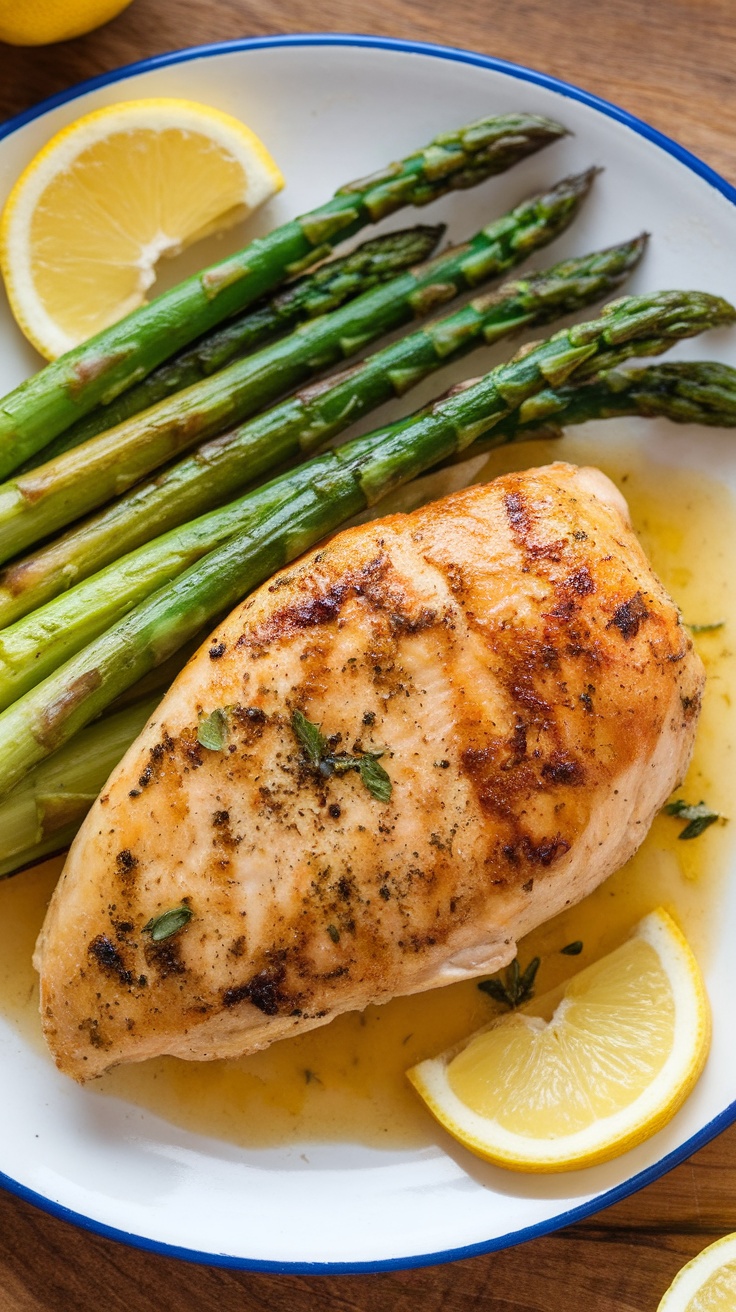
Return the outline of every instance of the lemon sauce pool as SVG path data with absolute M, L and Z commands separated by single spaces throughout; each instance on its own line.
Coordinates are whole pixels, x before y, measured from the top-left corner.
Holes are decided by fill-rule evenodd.
M 404 1078 L 406 1067 L 455 1043 L 491 1019 L 498 1007 L 471 980 L 342 1016 L 323 1027 L 238 1060 L 192 1063 L 166 1058 L 118 1068 L 91 1085 L 100 1097 L 116 1096 L 190 1130 L 248 1147 L 330 1140 L 398 1147 L 422 1146 L 436 1140 L 435 1125 Z M 736 506 L 727 488 L 702 473 L 655 463 L 627 434 L 631 426 L 617 425 L 618 441 L 611 443 L 612 421 L 607 421 L 605 446 L 597 424 L 570 434 L 561 442 L 530 443 L 496 451 L 475 475 L 482 482 L 511 469 L 544 464 L 557 459 L 594 464 L 610 475 L 626 496 L 637 533 L 652 564 L 689 624 L 724 624 L 694 637 L 708 676 L 693 762 L 679 795 L 728 815 L 736 723 L 736 598 L 731 566 L 736 556 Z M 689 941 L 702 963 L 716 922 L 720 888 L 731 856 L 733 825 L 714 825 L 694 841 L 679 841 L 682 822 L 660 814 L 637 855 L 579 905 L 568 909 L 520 942 L 519 959 L 522 970 L 535 955 L 541 958 L 536 985 L 537 996 L 615 946 L 644 914 L 661 904 L 686 928 Z M 42 1050 L 36 977 L 31 964 L 31 951 L 62 862 L 54 861 L 0 884 L 0 1014 L 21 1030 L 26 1041 Z M 582 941 L 580 955 L 565 955 L 561 949 Z M 434 483 L 429 495 L 442 495 L 443 487 Z

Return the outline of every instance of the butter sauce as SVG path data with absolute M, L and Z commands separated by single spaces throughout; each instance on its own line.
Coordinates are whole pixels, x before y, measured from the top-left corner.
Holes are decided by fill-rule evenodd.
M 114 1070 L 94 1086 L 102 1097 L 115 1095 L 193 1131 L 249 1146 L 340 1140 L 395 1147 L 422 1146 L 435 1138 L 431 1121 L 404 1078 L 405 1068 L 468 1035 L 492 1016 L 496 1005 L 470 981 L 341 1017 L 326 1026 L 241 1060 L 189 1064 L 168 1057 Z M 736 594 L 731 566 L 736 556 L 736 516 L 733 498 L 725 487 L 702 473 L 657 464 L 627 436 L 627 425 L 619 425 L 616 445 L 610 420 L 604 445 L 598 424 L 567 435 L 563 442 L 530 443 L 494 452 L 475 476 L 484 481 L 508 470 L 561 459 L 598 465 L 614 479 L 628 499 L 633 521 L 647 554 L 689 623 L 725 622 L 723 627 L 694 638 L 709 675 L 694 758 L 681 795 L 694 802 L 704 799 L 719 812 L 729 812 L 736 727 Z M 704 959 L 717 912 L 719 888 L 731 856 L 731 825 L 716 825 L 693 842 L 679 842 L 680 821 L 659 815 L 639 853 L 586 900 L 541 927 L 519 945 L 520 965 L 541 955 L 536 994 L 546 991 L 619 942 L 642 915 L 661 903 L 683 924 L 697 954 Z M 32 1043 L 42 1049 L 32 948 L 62 862 L 55 860 L 0 885 L 0 1013 Z M 580 956 L 563 955 L 560 949 L 578 939 L 584 943 Z M 440 495 L 446 487 L 430 485 L 429 495 Z

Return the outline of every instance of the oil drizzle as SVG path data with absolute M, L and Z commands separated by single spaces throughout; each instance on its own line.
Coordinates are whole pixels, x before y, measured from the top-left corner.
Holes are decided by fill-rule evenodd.
M 407 1066 L 456 1042 L 490 1019 L 495 1005 L 470 981 L 341 1017 L 329 1025 L 240 1060 L 188 1064 L 168 1057 L 117 1069 L 96 1083 L 100 1096 L 114 1095 L 146 1108 L 190 1130 L 251 1147 L 329 1139 L 405 1148 L 433 1142 L 433 1125 L 403 1077 Z M 582 430 L 559 443 L 528 444 L 495 452 L 477 477 L 484 481 L 506 470 L 562 459 L 596 464 L 611 475 L 627 496 L 636 528 L 653 565 L 689 622 L 726 621 L 724 627 L 694 638 L 709 676 L 694 758 L 681 795 L 728 813 L 736 726 L 736 602 L 731 563 L 736 557 L 736 517 L 730 492 L 703 474 L 658 465 L 625 436 L 614 446 L 608 424 L 605 447 Z M 736 826 L 714 826 L 694 842 L 680 842 L 678 822 L 660 815 L 636 856 L 582 903 L 539 928 L 519 945 L 522 967 L 534 954 L 542 957 L 536 992 L 542 993 L 618 943 L 642 915 L 661 903 L 687 926 L 688 937 L 701 960 L 705 956 Z M 57 860 L 0 885 L 0 1011 L 41 1049 L 35 976 L 30 965 L 33 944 L 60 866 Z M 574 958 L 560 953 L 563 946 L 582 939 L 583 952 Z

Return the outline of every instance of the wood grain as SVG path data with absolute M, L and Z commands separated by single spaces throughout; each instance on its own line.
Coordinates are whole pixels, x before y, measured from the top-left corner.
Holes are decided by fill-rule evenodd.
M 312 0 L 273 0 L 267 5 L 251 0 L 136 0 L 124 13 L 101 30 L 77 41 L 31 50 L 0 49 L 0 115 L 12 114 L 77 81 L 147 56 L 193 44 L 275 32 L 314 31 L 352 31 L 442 42 L 462 46 L 535 67 L 579 84 L 630 109 L 699 154 L 736 181 L 736 99 L 733 95 L 733 70 L 736 59 L 736 27 L 732 0 L 657 0 L 617 0 L 616 5 L 570 0 L 517 0 L 506 4 L 482 5 L 475 0 L 421 0 Z
M 526 1312 L 652 1312 L 677 1269 L 707 1243 L 736 1227 L 736 1126 L 663 1179 L 589 1221 L 515 1249 L 446 1266 L 369 1276 L 295 1278 L 199 1267 L 128 1248 L 77 1229 L 10 1196 L 0 1193 L 0 1312 L 192 1312 L 302 1312 L 306 1309 L 346 1312 Z M 559 75 L 622 105 L 680 141 L 736 182 L 736 99 L 733 94 L 736 35 L 733 0 L 618 0 L 615 5 L 569 0 L 522 0 L 493 6 L 465 0 L 386 0 L 379 6 L 372 0 L 272 0 L 268 6 L 249 0 L 136 0 L 118 19 L 85 38 L 43 49 L 17 50 L 0 46 L 0 119 L 12 115 L 78 81 L 136 59 L 193 44 L 264 33 L 325 30 L 366 32 L 462 45 Z

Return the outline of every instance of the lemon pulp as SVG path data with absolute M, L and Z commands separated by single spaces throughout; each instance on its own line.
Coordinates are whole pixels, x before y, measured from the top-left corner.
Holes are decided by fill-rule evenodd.
M 675 1009 L 671 990 L 654 948 L 642 939 L 633 939 L 573 979 L 549 1024 L 537 1016 L 518 1013 L 472 1040 L 448 1065 L 448 1081 L 455 1095 L 482 1117 L 492 1118 L 511 1133 L 542 1139 L 575 1133 L 629 1105 L 649 1087 L 662 1069 L 674 1040 Z
M 709 1277 L 701 1288 L 685 1306 L 685 1312 L 732 1312 L 736 1304 L 736 1260 L 722 1267 L 713 1275 Z
M 627 942 L 524 1012 L 506 1013 L 459 1047 L 410 1069 L 408 1077 L 438 1121 L 466 1147 L 491 1161 L 522 1171 L 552 1171 L 578 1168 L 605 1161 L 639 1143 L 665 1124 L 684 1101 L 703 1069 L 710 1041 L 710 1014 L 702 978 L 694 957 L 674 921 L 661 909 L 644 918 Z
M 736 1234 L 731 1234 L 708 1246 L 680 1271 L 659 1304 L 658 1312 L 731 1312 L 736 1305 Z
M 124 103 L 90 114 L 55 136 L 30 164 L 12 190 L 0 225 L 0 259 L 11 306 L 19 326 L 42 354 L 52 359 L 140 306 L 155 280 L 156 263 L 208 235 L 232 226 L 280 189 L 284 179 L 263 145 L 249 129 L 227 114 L 185 100 L 157 99 Z
M 156 262 L 163 256 L 177 253 L 183 246 L 244 214 L 242 166 L 203 135 L 174 127 L 162 131 L 140 128 L 117 132 L 82 152 L 71 169 L 51 179 L 32 216 L 29 241 L 35 252 L 34 271 L 37 293 L 60 328 L 72 337 L 86 338 L 107 325 L 112 319 L 140 304 L 142 295 L 154 283 Z

